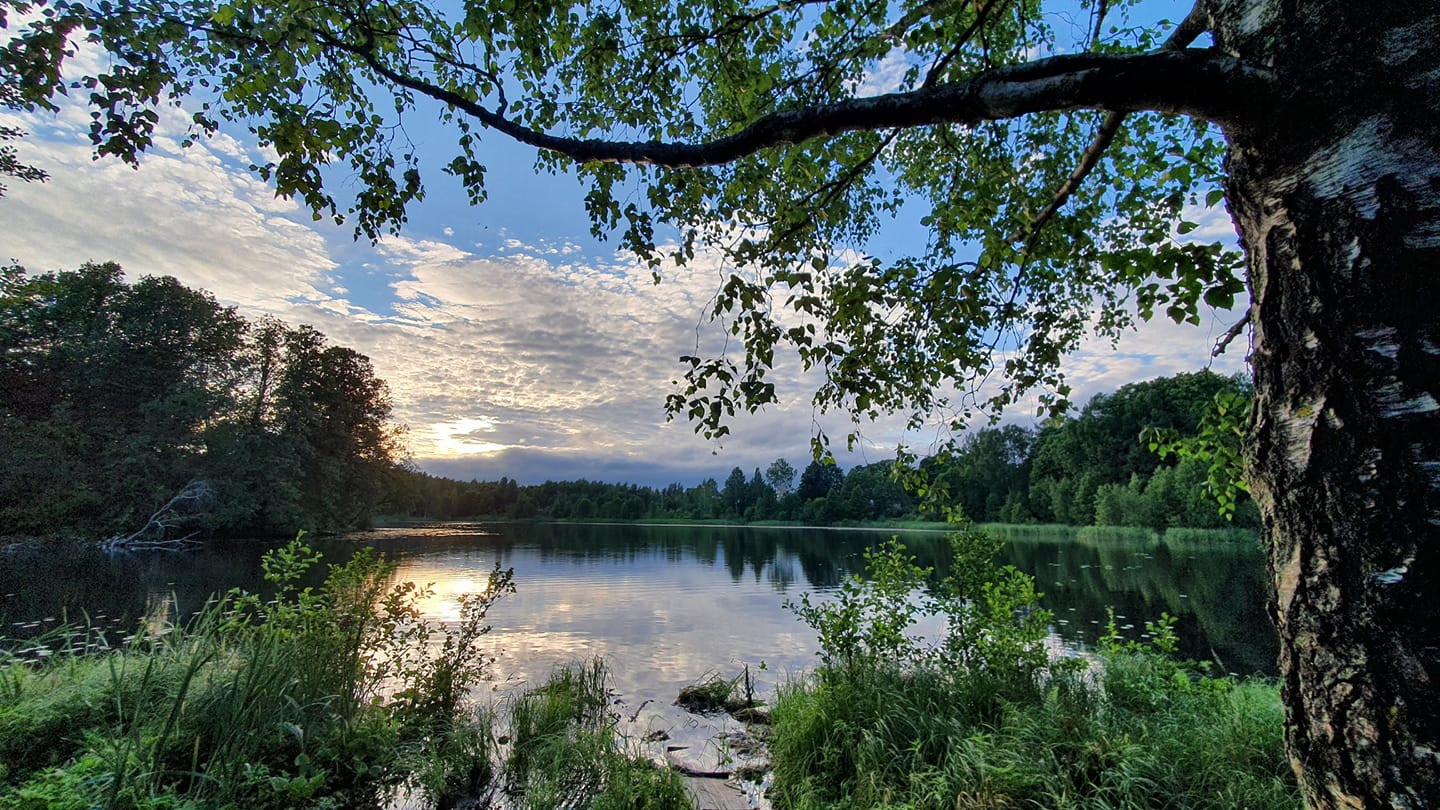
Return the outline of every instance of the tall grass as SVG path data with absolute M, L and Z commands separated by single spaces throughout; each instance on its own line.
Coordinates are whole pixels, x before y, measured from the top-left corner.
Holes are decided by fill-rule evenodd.
M 585 664 L 556 669 L 546 683 L 517 697 L 510 708 L 511 751 L 507 764 L 508 791 L 523 809 L 548 810 L 561 807 L 600 810 L 689 810 L 691 802 L 679 775 L 627 753 L 616 729 L 616 719 L 610 714 L 606 669 L 600 658 Z
M 1081 527 L 1077 532 L 1076 537 L 1080 542 L 1099 543 L 1157 543 L 1161 536 L 1152 529 L 1143 527 L 1125 526 L 1107 526 L 1089 526 Z
M 476 647 L 487 606 L 510 589 L 509 573 L 497 570 L 486 593 L 472 597 L 460 623 L 439 629 L 421 620 L 417 605 L 425 591 L 408 584 L 390 585 L 392 570 L 367 551 L 331 571 L 323 590 L 300 589 L 296 582 L 319 558 L 297 542 L 268 554 L 263 565 L 280 593 L 271 601 L 236 591 L 210 603 L 194 618 L 177 626 L 148 621 L 150 631 L 122 649 L 95 655 L 59 654 L 38 665 L 8 662 L 0 673 L 0 808 L 81 807 L 373 807 L 408 781 L 440 804 L 481 787 L 492 759 L 487 719 L 465 708 L 459 696 L 485 672 Z
M 1256 530 L 1241 528 L 1197 529 L 1193 528 L 1172 527 L 1166 530 L 1163 539 L 1166 544 L 1189 544 L 1199 546 L 1212 546 L 1219 543 L 1256 544 L 1260 541 Z
M 770 746 L 775 775 L 769 797 L 779 810 L 887 808 L 1162 808 L 1178 810 L 1293 810 L 1302 806 L 1283 748 L 1279 694 L 1272 682 L 1209 677 L 1202 668 L 1173 659 L 1175 640 L 1168 617 L 1150 625 L 1151 643 L 1122 643 L 1112 625 L 1097 662 L 1049 658 L 1044 649 L 1046 616 L 1020 572 L 988 568 L 989 545 L 972 530 L 957 536 L 947 577 L 939 582 L 894 544 L 869 557 L 870 579 L 847 582 L 831 602 L 816 607 L 803 600 L 795 609 L 822 638 L 821 668 L 782 687 L 774 711 Z M 928 612 L 945 614 L 950 633 L 937 645 L 927 646 L 897 633 L 915 614 L 917 600 Z
M 980 528 L 992 535 L 1008 541 L 1039 541 L 1074 540 L 1082 527 L 1060 524 L 983 524 Z
M 610 709 L 603 663 L 558 670 L 546 684 L 517 698 L 509 708 L 509 756 L 503 758 L 492 713 L 469 706 L 467 695 L 485 673 L 484 620 L 489 605 L 513 589 L 510 572 L 496 568 L 485 591 L 462 598 L 459 620 L 441 628 L 423 620 L 417 606 L 430 593 L 410 583 L 393 583 L 393 569 L 367 550 L 330 572 L 322 589 L 300 588 L 301 577 L 320 557 L 297 542 L 266 555 L 262 566 L 279 593 L 271 601 L 236 591 L 210 602 L 196 617 L 180 625 L 163 622 L 156 613 L 131 645 L 97 655 L 57 654 L 37 665 L 0 652 L 0 810 L 254 808 L 258 809 L 384 807 L 402 793 L 443 809 L 463 798 L 525 808 L 688 810 L 691 803 L 679 775 L 627 754 Z

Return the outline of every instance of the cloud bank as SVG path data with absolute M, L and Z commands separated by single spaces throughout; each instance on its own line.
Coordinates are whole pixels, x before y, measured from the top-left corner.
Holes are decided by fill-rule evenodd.
M 589 240 L 555 243 L 520 238 L 546 210 L 490 211 L 490 220 L 507 222 L 500 237 L 453 223 L 427 230 L 422 215 L 412 216 L 413 235 L 357 246 L 344 229 L 311 218 L 245 170 L 266 157 L 241 139 L 224 135 L 181 149 L 186 124 L 179 112 L 163 120 L 157 147 L 136 171 L 115 161 L 92 161 L 84 134 L 89 119 L 70 109 L 57 119 L 8 118 L 33 132 L 19 144 L 21 159 L 46 168 L 53 178 L 44 185 L 14 184 L 0 206 L 0 252 L 35 271 L 73 268 L 86 261 L 118 261 L 132 277 L 164 274 L 209 291 L 250 318 L 267 312 L 294 324 L 309 323 L 336 341 L 369 355 L 392 390 L 396 419 L 408 427 L 407 444 L 420 467 L 462 479 L 509 476 L 525 483 L 558 478 L 691 483 L 740 467 L 747 471 L 781 457 L 803 464 L 817 426 L 838 438 L 853 427 L 843 414 L 817 418 L 807 399 L 817 380 L 784 361 L 773 376 L 785 402 L 760 414 L 738 417 L 723 447 L 695 436 L 687 424 L 666 422 L 662 404 L 680 370 L 679 355 L 723 347 L 724 331 L 704 318 L 708 304 L 727 271 L 718 258 L 704 255 L 655 286 L 648 269 Z M 1197 368 L 1236 313 L 1214 313 L 1203 329 L 1152 321 L 1112 349 L 1106 341 L 1090 341 L 1065 363 L 1078 403 L 1130 381 Z M 923 449 L 929 438 L 902 435 L 900 419 L 862 426 L 866 441 L 841 463 L 887 460 L 902 439 Z M 1234 348 L 1216 370 L 1238 371 L 1243 348 Z M 1022 423 L 1033 417 L 1033 403 L 1024 403 L 1006 416 Z

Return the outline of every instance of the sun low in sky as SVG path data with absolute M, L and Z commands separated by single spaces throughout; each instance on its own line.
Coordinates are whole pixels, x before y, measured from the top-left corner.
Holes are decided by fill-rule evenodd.
M 71 106 L 58 116 L 0 115 L 31 134 L 16 144 L 20 159 L 50 172 L 47 184 L 12 183 L 0 204 L 0 254 L 34 271 L 74 269 L 86 261 L 117 261 L 130 277 L 170 275 L 238 307 L 247 318 L 270 313 L 292 324 L 307 324 L 369 356 L 393 394 L 395 420 L 407 427 L 405 441 L 416 464 L 431 472 L 465 479 L 511 477 L 523 483 L 578 478 L 656 484 L 722 478 L 734 466 L 749 471 L 782 456 L 802 467 L 817 427 L 839 437 L 852 428 L 845 415 L 815 415 L 808 399 L 817 381 L 781 361 L 772 377 L 781 393 L 782 405 L 738 419 L 721 445 L 698 438 L 684 422 L 666 423 L 663 400 L 682 371 L 679 356 L 722 349 L 725 330 L 707 319 L 708 303 L 729 271 L 716 256 L 699 255 L 687 268 L 665 270 L 663 283 L 617 246 L 592 238 L 583 205 L 584 190 L 572 177 L 533 173 L 534 152 L 498 137 L 487 139 L 490 200 L 473 208 L 446 174 L 430 170 L 427 199 L 413 208 L 404 234 L 373 244 L 353 241 L 351 227 L 318 220 L 275 192 L 247 168 L 271 159 L 247 134 L 233 129 L 184 149 L 186 115 L 171 110 L 137 171 L 115 160 L 92 160 L 86 110 Z M 1154 320 L 1112 348 L 1107 340 L 1089 343 L 1064 363 L 1077 403 L 1128 382 L 1197 369 L 1209 363 L 1209 348 L 1239 312 L 1207 312 L 1200 328 Z M 851 454 L 836 442 L 841 465 L 888 460 L 900 441 L 922 452 L 937 436 L 904 434 L 898 419 L 859 425 L 864 439 Z M 896 220 L 867 251 L 878 254 L 925 237 L 917 215 Z M 423 151 L 427 136 L 441 155 L 449 136 L 415 122 L 410 134 Z M 1236 346 L 1211 367 L 1225 374 L 1242 368 L 1244 349 Z M 1234 236 L 1228 221 L 1213 216 L 1194 237 Z M 1021 404 L 1007 418 L 1026 424 L 1033 421 L 1033 405 Z

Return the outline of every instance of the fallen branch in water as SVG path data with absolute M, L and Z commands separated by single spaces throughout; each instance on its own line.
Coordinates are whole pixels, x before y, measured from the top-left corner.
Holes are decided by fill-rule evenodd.
M 108 553 L 136 550 L 183 550 L 194 545 L 193 539 L 198 532 L 192 532 L 181 537 L 169 537 L 170 533 L 181 525 L 185 517 L 208 509 L 214 503 L 215 495 L 212 487 L 206 481 L 192 481 L 184 486 L 178 493 L 153 513 L 140 529 L 128 535 L 116 535 L 101 542 L 101 549 Z

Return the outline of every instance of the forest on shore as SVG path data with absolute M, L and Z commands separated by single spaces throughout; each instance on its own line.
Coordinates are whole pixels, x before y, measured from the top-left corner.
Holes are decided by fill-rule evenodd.
M 458 481 L 410 469 L 396 470 L 387 501 L 396 516 L 452 520 L 491 517 L 570 520 L 696 520 L 800 522 L 811 525 L 911 521 L 943 521 L 951 508 L 979 523 L 1135 526 L 1162 531 L 1168 528 L 1258 527 L 1258 511 L 1242 493 L 1232 515 L 1222 515 L 1210 486 L 1211 460 L 1197 456 L 1164 458 L 1150 447 L 1152 435 L 1192 436 L 1218 402 L 1250 396 L 1245 380 L 1203 371 L 1137 382 L 1094 397 L 1075 415 L 1032 428 L 1015 425 L 982 428 L 969 432 L 953 450 L 930 456 L 917 464 L 929 496 L 920 498 L 902 480 L 915 472 L 886 461 L 848 469 L 813 459 L 801 470 L 783 458 L 749 472 L 735 466 L 722 481 L 712 477 L 691 488 L 677 483 L 660 488 L 579 480 L 524 486 L 506 478 L 494 482 Z
M 376 377 L 368 357 L 333 343 L 309 326 L 292 327 L 270 317 L 252 320 L 169 277 L 145 277 L 127 284 L 118 264 L 91 264 L 74 271 L 32 274 L 17 266 L 0 269 L 0 452 L 0 535 L 60 535 L 96 538 L 139 529 L 153 512 L 193 482 L 204 482 L 205 497 L 179 516 L 175 530 L 234 536 L 292 536 L 301 528 L 328 533 L 366 525 L 382 503 L 399 448 L 385 383 Z
M 203 498 L 189 500 L 167 529 L 211 536 L 289 537 L 298 529 L 327 533 L 367 527 L 378 514 L 390 519 L 701 520 L 830 524 L 943 520 L 952 509 L 977 522 L 1136 526 L 1154 529 L 1258 525 L 1256 510 L 1243 496 L 1232 516 L 1221 515 L 1209 487 L 1210 462 L 1203 458 L 1161 458 L 1141 434 L 1194 435 L 1220 400 L 1249 397 L 1247 382 L 1204 371 L 1134 383 L 1095 397 L 1074 415 L 1035 427 L 1009 425 L 972 430 L 954 447 L 905 467 L 888 461 L 849 468 L 814 459 L 800 468 L 783 458 L 749 472 L 735 466 L 725 478 L 659 488 L 584 480 L 521 485 L 510 479 L 467 482 L 433 476 L 404 461 L 400 433 L 392 423 L 389 392 L 364 354 L 333 344 L 312 326 L 290 326 L 270 317 L 252 320 L 169 277 L 145 277 L 127 284 L 118 264 L 86 264 L 75 271 L 33 274 L 14 266 L 0 270 L 0 441 L 7 463 L 0 470 L 0 535 L 98 537 L 133 531 L 184 488 L 201 481 Z M 905 483 L 919 475 L 927 497 Z

